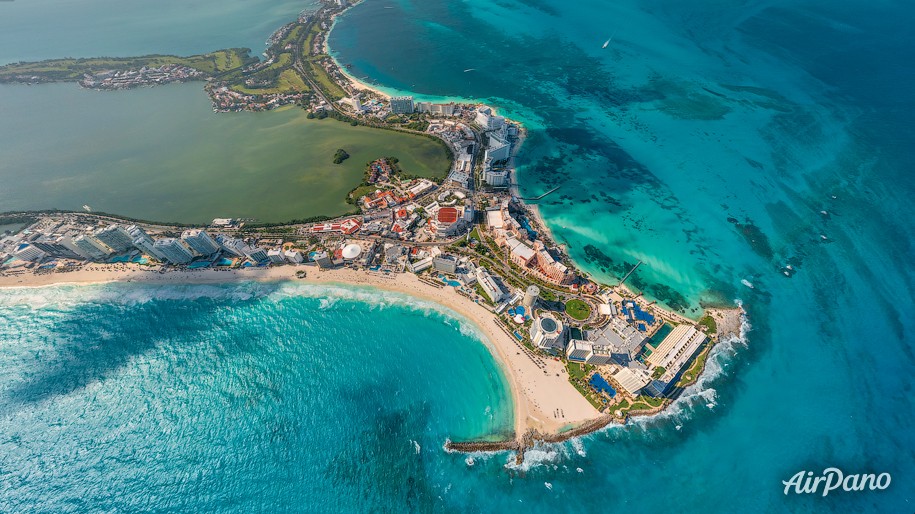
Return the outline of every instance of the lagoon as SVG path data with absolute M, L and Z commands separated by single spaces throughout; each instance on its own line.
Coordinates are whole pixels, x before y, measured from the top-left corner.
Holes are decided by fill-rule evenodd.
M 339 215 L 354 209 L 344 201 L 347 193 L 361 182 L 366 163 L 382 156 L 398 156 L 402 169 L 412 175 L 443 178 L 450 164 L 443 144 L 419 136 L 353 126 L 330 119 L 310 121 L 303 110 L 292 107 L 264 113 L 213 113 L 199 82 L 103 93 L 82 89 L 72 83 L 35 86 L 13 85 L 0 87 L 0 146 L 0 184 L 0 211 L 35 209 L 80 209 L 87 204 L 94 210 L 154 221 L 202 223 L 217 217 L 243 217 L 265 222 L 278 222 L 320 215 Z M 333 164 L 333 154 L 340 147 L 352 156 L 340 165 Z
M 188 55 L 229 47 L 248 47 L 254 56 L 264 51 L 264 41 L 280 26 L 295 18 L 301 10 L 315 6 L 315 0 L 226 0 L 219 2 L 188 2 L 181 0 L 163 0 L 155 2 L 125 2 L 118 0 L 31 0 L 27 1 L 0 2 L 0 64 L 24 60 L 29 61 L 66 57 L 131 56 L 158 53 Z

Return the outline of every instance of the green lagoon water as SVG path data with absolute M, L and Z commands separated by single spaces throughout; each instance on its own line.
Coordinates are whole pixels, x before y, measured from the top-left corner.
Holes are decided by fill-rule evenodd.
M 408 174 L 443 177 L 450 165 L 443 145 L 422 137 L 349 125 L 333 120 L 309 120 L 301 109 L 290 108 L 264 113 L 213 113 L 199 82 L 116 92 L 101 92 L 82 89 L 73 84 L 0 86 L 0 156 L 0 212 L 23 209 L 80 209 L 85 204 L 95 210 L 155 221 L 206 222 L 215 217 L 243 217 L 272 222 L 346 213 L 353 208 L 344 201 L 348 192 L 361 182 L 365 163 L 382 156 L 396 155 Z M 339 166 L 332 163 L 336 148 L 344 148 L 352 157 Z
M 156 53 L 185 55 L 232 47 L 252 48 L 252 54 L 257 55 L 263 51 L 265 40 L 280 26 L 294 19 L 299 12 L 314 5 L 315 0 L 224 0 L 218 3 L 178 0 L 161 0 L 154 2 L 111 0 L 17 0 L 0 4 L 0 63 L 67 57 L 128 56 Z

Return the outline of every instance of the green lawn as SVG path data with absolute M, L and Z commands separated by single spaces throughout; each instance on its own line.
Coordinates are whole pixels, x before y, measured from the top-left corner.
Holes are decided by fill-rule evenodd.
M 319 63 L 312 61 L 308 61 L 308 65 L 306 71 L 310 70 L 312 77 L 319 85 L 323 89 L 326 94 L 330 96 L 329 100 L 333 101 L 338 100 L 346 96 L 346 94 L 340 86 L 329 77 L 324 69 Z
M 637 398 L 638 401 L 648 404 L 652 407 L 658 407 L 662 405 L 665 399 L 661 398 L 658 398 L 642 395 Z
M 315 36 L 319 33 L 321 29 L 319 24 L 314 23 L 311 28 L 303 43 L 303 55 L 311 55 L 311 49 Z
M 349 197 L 352 202 L 355 203 L 362 197 L 373 193 L 379 189 L 375 185 L 364 185 L 356 188 L 349 194 Z
M 709 315 L 705 315 L 702 319 L 699 320 L 698 325 L 704 326 L 708 329 L 707 333 L 711 335 L 717 333 L 717 325 L 715 319 Z
M 587 303 L 579 299 L 572 299 L 567 302 L 565 306 L 565 310 L 568 315 L 574 319 L 581 321 L 588 319 L 591 313 L 591 308 Z
M 700 352 L 687 370 L 682 374 L 680 379 L 676 385 L 678 387 L 683 387 L 692 383 L 696 380 L 703 369 L 711 346 L 706 343 L 706 346 Z
M 247 87 L 242 84 L 231 85 L 231 89 L 246 94 L 258 94 L 262 95 L 280 93 L 306 92 L 310 89 L 293 69 L 290 68 L 283 71 L 280 75 L 274 87 L 260 88 L 251 88 Z
M 571 362 L 567 362 L 566 365 L 567 370 L 569 373 L 570 379 L 575 380 L 582 379 L 594 368 L 591 366 L 586 364 Z
M 470 236 L 470 238 L 473 239 L 477 240 L 478 242 L 482 242 L 482 239 L 477 227 L 476 227 L 471 231 Z
M 293 43 L 297 40 L 302 31 L 305 26 L 297 25 L 286 35 L 280 43 L 280 47 L 285 47 L 286 44 Z

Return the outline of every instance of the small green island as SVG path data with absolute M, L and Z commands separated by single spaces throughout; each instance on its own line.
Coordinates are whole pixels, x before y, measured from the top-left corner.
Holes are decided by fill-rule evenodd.
M 333 160 L 334 164 L 340 164 L 351 156 L 343 149 L 339 149 L 335 152 Z

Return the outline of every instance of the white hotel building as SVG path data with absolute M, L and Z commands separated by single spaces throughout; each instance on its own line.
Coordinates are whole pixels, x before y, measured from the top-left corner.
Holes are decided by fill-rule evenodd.
M 693 326 L 684 324 L 676 327 L 657 347 L 645 361 L 651 365 L 663 367 L 665 372 L 660 379 L 666 382 L 671 381 L 679 372 L 682 367 L 706 340 L 706 335 Z

